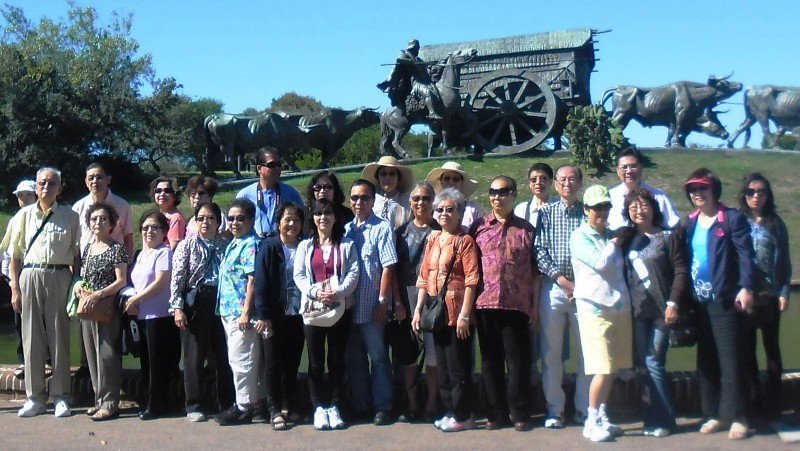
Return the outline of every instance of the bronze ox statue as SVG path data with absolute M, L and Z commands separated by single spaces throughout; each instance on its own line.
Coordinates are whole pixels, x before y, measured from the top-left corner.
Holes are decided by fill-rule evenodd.
M 706 84 L 687 81 L 679 81 L 655 88 L 643 88 L 631 86 L 619 86 L 604 93 L 600 103 L 604 104 L 613 97 L 613 105 L 612 120 L 624 128 L 632 119 L 647 127 L 658 126 L 668 126 L 669 130 L 666 146 L 676 145 L 685 148 L 687 135 L 694 130 L 724 139 L 728 138 L 728 133 L 719 121 L 713 108 L 742 89 L 742 84 L 728 80 L 730 76 L 718 77 L 711 75 Z
M 769 121 L 773 121 L 777 128 L 772 142 L 774 146 L 774 141 L 786 132 L 787 128 L 800 127 L 800 87 L 787 87 L 768 85 L 749 87 L 744 94 L 745 119 L 737 130 L 727 142 L 727 147 L 732 148 L 735 141 L 742 132 L 746 133 L 743 147 L 747 147 L 751 134 L 750 128 L 757 122 L 761 127 L 765 137 L 771 136 Z
M 290 115 L 283 113 L 263 113 L 251 116 L 222 113 L 209 115 L 204 122 L 204 130 L 207 146 L 204 171 L 210 173 L 212 169 L 213 152 L 221 151 L 229 160 L 237 179 L 241 178 L 237 163 L 237 157 L 255 151 L 264 146 L 271 146 L 277 149 L 292 170 L 298 170 L 291 156 L 292 149 L 307 152 L 313 147 L 322 151 L 321 167 L 326 167 L 333 156 L 356 131 L 377 124 L 381 118 L 375 109 L 362 107 L 354 110 L 329 109 L 324 112 L 305 115 Z

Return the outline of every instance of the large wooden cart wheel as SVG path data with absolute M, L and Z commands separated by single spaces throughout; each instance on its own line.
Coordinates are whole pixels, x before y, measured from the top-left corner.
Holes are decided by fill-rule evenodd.
M 547 138 L 553 127 L 556 118 L 558 106 L 557 99 L 548 85 L 536 79 L 535 74 L 521 69 L 506 69 L 492 72 L 479 79 L 472 87 L 469 93 L 469 99 L 471 109 L 476 118 L 476 128 L 474 137 L 477 143 L 489 151 L 497 153 L 510 154 L 523 152 L 533 148 Z

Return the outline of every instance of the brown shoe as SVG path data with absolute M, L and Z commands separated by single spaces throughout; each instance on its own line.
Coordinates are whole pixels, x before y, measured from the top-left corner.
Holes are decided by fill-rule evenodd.
M 532 424 L 529 422 L 521 421 L 517 421 L 519 422 L 515 422 L 514 427 L 515 430 L 521 432 L 530 431 L 532 428 Z
M 486 424 L 485 429 L 488 430 L 499 430 L 504 428 L 510 426 L 510 423 L 507 421 L 498 420 L 496 421 L 487 421 Z

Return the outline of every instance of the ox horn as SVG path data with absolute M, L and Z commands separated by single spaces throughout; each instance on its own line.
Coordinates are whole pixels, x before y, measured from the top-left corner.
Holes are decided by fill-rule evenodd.
M 376 111 L 379 109 L 377 108 L 364 107 L 365 110 L 372 111 Z
M 711 79 L 715 79 L 719 81 L 728 80 L 732 75 L 733 77 L 734 72 L 732 71 L 730 74 L 724 77 L 718 77 L 712 74 L 708 77 Z
M 718 115 L 720 114 L 724 114 L 729 112 L 730 110 L 731 109 L 727 109 L 723 111 L 717 110 L 712 110 L 712 112 Z

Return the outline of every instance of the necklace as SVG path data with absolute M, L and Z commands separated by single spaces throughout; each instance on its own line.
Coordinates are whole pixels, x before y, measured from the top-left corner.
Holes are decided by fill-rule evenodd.
M 328 244 L 329 245 L 321 245 L 320 247 L 322 251 L 322 256 L 324 264 L 328 263 L 330 259 L 332 249 L 332 245 Z

